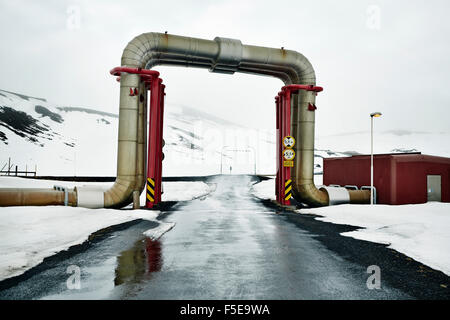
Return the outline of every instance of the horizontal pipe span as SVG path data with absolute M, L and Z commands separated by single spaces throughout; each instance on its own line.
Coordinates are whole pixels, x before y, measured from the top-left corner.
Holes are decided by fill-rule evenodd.
M 286 84 L 315 85 L 316 81 L 314 69 L 306 57 L 296 51 L 248 45 L 243 45 L 239 40 L 222 38 L 217 37 L 212 41 L 158 33 L 146 33 L 135 38 L 128 44 L 123 53 L 121 62 L 122 67 L 139 68 L 149 69 L 157 65 L 177 65 L 191 67 L 206 68 L 213 72 L 227 73 L 231 74 L 238 72 L 272 76 L 280 79 Z M 293 184 L 293 191 L 296 199 L 312 206 L 319 206 L 328 205 L 328 196 L 326 192 L 318 190 L 313 182 L 314 138 L 314 112 L 307 111 L 307 105 L 315 103 L 315 92 L 307 92 L 306 94 L 300 93 L 293 96 L 293 111 L 292 132 L 297 140 L 296 150 L 298 155 L 294 164 Z
M 51 189 L 25 188 L 21 189 L 13 188 L 7 188 L 3 189 L 0 189 L 0 206 L 32 206 L 55 205 L 65 205 L 65 192 Z M 73 190 L 68 192 L 68 206 L 77 206 L 76 194 Z
M 348 190 L 350 198 L 350 203 L 359 204 L 366 204 L 370 203 L 370 190 Z

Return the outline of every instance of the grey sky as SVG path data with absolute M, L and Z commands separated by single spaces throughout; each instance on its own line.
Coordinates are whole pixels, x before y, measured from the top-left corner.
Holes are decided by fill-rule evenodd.
M 0 89 L 13 91 L 46 98 L 59 104 L 90 107 L 117 113 L 119 93 L 117 82 L 108 74 L 111 68 L 119 65 L 123 48 L 134 37 L 142 33 L 154 31 L 210 39 L 219 36 L 240 39 L 243 43 L 273 47 L 283 47 L 301 52 L 309 59 L 315 68 L 319 85 L 324 87 L 317 100 L 317 135 L 327 135 L 351 131 L 364 131 L 369 129 L 369 112 L 382 111 L 383 117 L 377 120 L 377 130 L 450 131 L 450 91 L 446 87 L 450 82 L 450 1 L 383 1 L 379 0 L 329 1 L 130 1 L 73 1 L 48 0 L 34 1 L 0 0 L 0 61 L 1 68 Z M 155 68 L 160 71 L 167 87 L 167 104 L 186 105 L 253 127 L 274 128 L 274 97 L 283 84 L 277 79 L 240 74 L 230 75 L 212 74 L 205 70 L 164 67 Z M 79 28 L 70 21 L 72 9 L 81 11 Z M 378 10 L 380 19 L 378 24 L 376 19 Z

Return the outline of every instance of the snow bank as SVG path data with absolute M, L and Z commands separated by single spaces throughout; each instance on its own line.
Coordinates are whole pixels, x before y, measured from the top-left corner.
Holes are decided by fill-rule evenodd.
M 199 181 L 186 182 L 182 181 L 175 181 L 173 182 L 163 182 L 163 193 L 161 196 L 162 201 L 187 201 L 195 199 L 206 195 L 210 193 L 211 189 L 209 185 L 203 182 Z M 140 197 L 140 202 L 143 207 L 146 202 L 146 195 L 144 191 Z
M 440 270 L 450 276 L 450 203 L 431 202 L 424 204 L 395 206 L 383 205 L 342 205 L 310 209 L 302 209 L 297 211 L 303 214 L 313 214 L 322 216 L 315 219 L 322 221 L 362 227 L 365 229 L 342 233 L 342 235 L 373 242 L 387 244 L 391 248 L 408 256 L 432 268 Z
M 253 185 L 251 189 L 251 193 L 256 197 L 264 200 L 267 199 L 275 200 L 276 199 L 275 194 L 275 179 L 268 179 L 270 180 L 265 180 L 260 182 Z
M 19 275 L 42 262 L 44 258 L 51 256 L 74 245 L 80 244 L 87 240 L 92 233 L 107 227 L 138 219 L 155 220 L 159 213 L 158 211 L 138 210 L 90 209 L 74 207 L 49 206 L 45 207 L 0 207 L 0 280 Z
M 171 222 L 167 223 L 163 222 L 159 222 L 159 224 L 157 227 L 148 230 L 143 233 L 144 235 L 152 240 L 157 240 L 164 234 L 172 229 L 175 225 L 175 223 Z
M 272 179 L 262 181 L 253 185 L 251 191 L 252 194 L 256 197 L 264 200 L 267 199 L 274 200 L 276 199 L 275 192 L 275 178 L 270 178 Z M 319 175 L 314 175 L 314 181 L 317 187 L 319 187 L 322 183 L 322 176 L 321 174 Z
M 136 210 L 88 209 L 84 208 L 56 206 L 36 207 L 0 207 L 0 281 L 10 277 L 17 276 L 42 262 L 44 258 L 51 256 L 74 245 L 80 244 L 87 240 L 90 235 L 100 229 L 138 219 L 155 220 L 159 213 L 158 211 Z M 163 182 L 164 190 L 163 201 L 186 201 L 206 195 L 212 191 L 206 183 L 200 182 Z M 113 184 L 111 182 L 103 183 L 70 182 L 60 181 L 27 179 L 16 177 L 0 177 L 0 188 L 51 188 L 55 185 L 60 185 L 72 188 L 77 185 L 96 185 L 107 188 Z M 149 230 L 143 234 L 153 239 L 157 239 L 174 227 L 173 223 L 161 223 L 158 227 Z M 145 191 L 141 196 L 141 203 L 145 205 Z
M 211 189 L 209 185 L 203 182 L 199 181 L 195 181 L 191 182 L 163 182 L 163 188 L 162 201 L 186 201 L 201 197 L 206 195 L 210 193 Z

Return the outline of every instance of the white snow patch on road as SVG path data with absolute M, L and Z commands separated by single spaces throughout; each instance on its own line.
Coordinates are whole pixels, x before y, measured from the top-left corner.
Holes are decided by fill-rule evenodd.
M 171 181 L 169 182 L 163 182 L 163 192 L 161 196 L 162 201 L 187 201 L 202 197 L 208 195 L 211 191 L 211 187 L 207 184 L 203 182 L 199 181 Z M 140 197 L 140 202 L 142 206 L 145 206 L 146 198 L 145 192 L 143 192 Z
M 275 180 L 276 179 L 272 178 L 271 179 L 262 181 L 253 185 L 251 188 L 251 193 L 256 197 L 260 199 L 267 200 L 265 199 L 275 200 Z
M 266 200 L 267 199 L 274 200 L 276 199 L 275 192 L 275 178 L 270 178 L 272 179 L 262 181 L 253 185 L 251 189 L 251 193 L 256 197 L 260 199 Z M 319 189 L 322 183 L 322 176 L 321 174 L 319 175 L 314 175 L 314 181 L 316 185 Z
M 162 201 L 186 201 L 198 198 L 206 195 L 210 193 L 211 189 L 209 185 L 203 182 L 199 181 L 186 182 L 180 181 L 175 182 L 163 182 L 163 188 Z
M 88 240 L 89 236 L 99 230 L 115 225 L 138 219 L 155 220 L 159 213 L 158 211 L 136 210 L 90 209 L 75 207 L 52 206 L 42 207 L 6 207 L 0 208 L 0 232 L 1 236 L 0 247 L 0 281 L 10 277 L 17 276 L 42 262 L 44 258 L 48 257 Z
M 159 239 L 159 238 L 167 232 L 171 230 L 175 225 L 175 223 L 171 222 L 166 223 L 164 222 L 159 222 L 159 225 L 156 227 L 148 230 L 143 233 L 144 235 L 154 241 Z
M 391 248 L 408 256 L 430 267 L 450 275 L 450 203 L 429 202 L 424 204 L 392 206 L 388 205 L 341 205 L 309 209 L 301 209 L 297 211 L 303 214 L 313 214 L 322 216 L 315 219 L 322 221 L 355 226 L 365 228 L 354 231 L 342 233 L 342 235 L 373 242 L 387 244 Z

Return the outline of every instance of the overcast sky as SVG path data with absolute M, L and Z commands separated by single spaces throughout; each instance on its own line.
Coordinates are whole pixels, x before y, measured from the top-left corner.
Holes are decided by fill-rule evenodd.
M 0 89 L 42 97 L 59 104 L 94 108 L 114 113 L 118 112 L 119 85 L 109 73 L 111 68 L 119 65 L 123 48 L 133 37 L 146 32 L 159 32 L 210 39 L 216 36 L 240 39 L 242 43 L 272 47 L 283 47 L 303 53 L 311 61 L 316 71 L 317 83 L 325 89 L 317 98 L 316 134 L 320 136 L 355 131 L 369 131 L 369 112 L 380 111 L 384 114 L 376 123 L 378 130 L 400 130 L 443 132 L 450 131 L 450 5 L 450 1 L 383 1 L 379 0 L 327 1 L 194 1 L 76 1 L 47 0 L 35 1 L 0 0 L 0 64 L 1 68 Z M 166 85 L 168 107 L 179 105 L 190 106 L 251 127 L 274 128 L 274 97 L 283 84 L 275 78 L 239 74 L 225 75 L 210 73 L 206 70 L 157 66 Z

